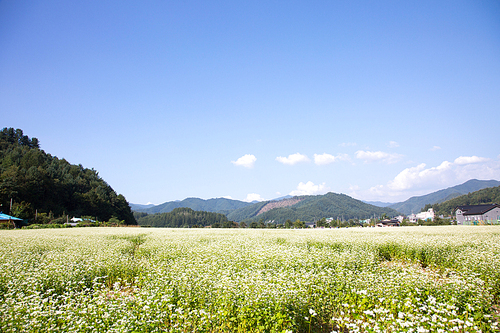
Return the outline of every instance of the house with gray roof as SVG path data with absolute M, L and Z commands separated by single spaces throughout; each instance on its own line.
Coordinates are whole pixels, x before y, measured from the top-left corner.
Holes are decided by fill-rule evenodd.
M 496 224 L 500 224 L 500 205 L 496 204 L 483 204 L 481 205 L 467 205 L 457 206 L 455 210 L 457 224 L 464 225 L 473 225 Z

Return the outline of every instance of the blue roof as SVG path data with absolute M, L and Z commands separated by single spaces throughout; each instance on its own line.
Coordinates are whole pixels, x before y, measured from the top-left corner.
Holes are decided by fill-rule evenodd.
M 22 219 L 10 216 L 6 214 L 0 213 L 0 220 L 22 220 Z

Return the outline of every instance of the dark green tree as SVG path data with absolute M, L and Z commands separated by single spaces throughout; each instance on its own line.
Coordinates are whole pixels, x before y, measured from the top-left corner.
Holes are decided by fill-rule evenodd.
M 115 215 L 127 224 L 136 224 L 129 205 L 122 195 L 118 195 L 105 181 L 100 178 L 95 170 L 84 168 L 80 165 L 71 165 L 66 160 L 51 156 L 40 149 L 38 139 L 26 137 L 20 129 L 4 128 L 0 133 L 0 207 L 10 207 L 10 201 L 12 200 L 17 209 L 16 213 L 20 214 L 34 222 L 35 212 L 46 213 L 49 220 L 51 215 L 54 220 L 64 214 L 76 216 L 89 215 L 97 217 L 100 221 L 105 221 Z M 37 219 L 37 223 L 41 222 Z

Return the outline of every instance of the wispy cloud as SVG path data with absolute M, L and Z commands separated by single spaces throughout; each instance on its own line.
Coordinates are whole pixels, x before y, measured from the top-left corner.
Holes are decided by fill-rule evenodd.
M 403 156 L 403 155 L 395 153 L 390 153 L 379 151 L 366 151 L 360 150 L 356 152 L 356 158 L 363 160 L 364 160 L 365 163 L 372 162 L 377 162 L 375 161 L 383 162 L 388 164 L 392 164 L 398 162 Z
M 239 158 L 235 161 L 232 161 L 230 162 L 237 166 L 242 166 L 248 168 L 253 168 L 256 161 L 257 160 L 255 156 L 250 154 L 247 154 Z
M 310 181 L 306 183 L 300 182 L 298 185 L 296 190 L 290 192 L 290 195 L 296 196 L 305 195 L 310 195 L 323 194 L 327 192 L 328 190 L 325 183 L 324 183 L 317 185 Z
M 439 146 L 433 146 L 430 150 L 432 151 L 436 151 L 441 149 L 441 147 Z
M 392 148 L 396 148 L 400 146 L 398 142 L 394 141 L 390 141 L 388 145 L 388 147 Z
M 320 155 L 318 154 L 314 154 L 314 163 L 318 165 L 324 165 L 336 162 L 337 161 L 346 160 L 350 160 L 349 155 L 345 154 L 339 154 L 336 156 L 329 154 L 325 153 Z
M 301 162 L 308 162 L 310 161 L 308 157 L 299 153 L 294 153 L 296 154 L 292 154 L 287 157 L 284 157 L 280 156 L 276 158 L 277 161 L 284 164 L 290 165 L 294 165 Z
M 348 147 L 357 146 L 357 143 L 351 142 L 346 142 L 348 143 L 342 143 L 338 145 L 341 147 Z

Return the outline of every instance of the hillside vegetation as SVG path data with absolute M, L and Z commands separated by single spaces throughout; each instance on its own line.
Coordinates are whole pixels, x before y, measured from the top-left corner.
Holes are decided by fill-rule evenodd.
M 378 207 L 370 205 L 343 194 L 328 193 L 324 195 L 295 197 L 297 203 L 291 206 L 274 208 L 259 214 L 269 202 L 261 202 L 245 208 L 234 211 L 228 214 L 228 218 L 237 222 L 243 221 L 248 222 L 257 221 L 261 219 L 265 221 L 274 221 L 278 224 L 283 224 L 287 220 L 294 221 L 298 219 L 307 222 L 313 222 L 325 218 L 331 217 L 341 219 L 364 219 L 385 214 L 389 216 L 395 216 L 399 214 L 396 210 L 388 208 Z
M 134 211 L 143 212 L 150 214 L 161 213 L 167 213 L 177 208 L 190 208 L 196 211 L 203 211 L 227 214 L 232 211 L 238 209 L 252 205 L 252 203 L 223 198 L 215 198 L 206 200 L 198 198 L 187 198 L 181 201 L 172 201 L 151 207 L 134 209 Z
M 227 218 L 224 214 L 202 211 L 195 211 L 190 208 L 177 208 L 167 213 L 159 213 L 148 215 L 145 213 L 135 213 L 138 224 L 142 226 L 161 227 L 181 228 L 200 227 L 210 226 L 231 227 Z M 141 216 L 140 214 L 145 214 Z
M 127 224 L 136 224 L 130 208 L 125 198 L 117 193 L 99 176 L 97 171 L 85 168 L 81 165 L 73 165 L 65 160 L 50 155 L 41 150 L 38 139 L 26 137 L 21 129 L 4 128 L 0 133 L 0 209 L 9 214 L 11 199 L 13 204 L 11 215 L 33 221 L 37 212 L 38 217 L 48 216 L 55 218 L 62 215 L 71 216 L 91 216 L 101 221 L 106 221 L 113 218 L 123 221 Z
M 500 181 L 494 180 L 482 180 L 472 179 L 462 184 L 421 196 L 413 197 L 405 201 L 389 205 L 388 207 L 407 215 L 412 213 L 416 213 L 429 204 L 435 204 L 443 202 L 465 194 L 486 188 L 498 186 L 500 185 Z
M 498 187 L 487 188 L 454 198 L 441 203 L 431 205 L 427 205 L 424 209 L 433 208 L 436 214 L 441 215 L 447 215 L 454 214 L 454 210 L 457 206 L 464 205 L 472 205 L 485 204 L 500 203 L 500 186 L 496 186 Z

